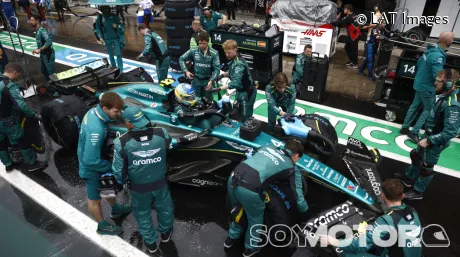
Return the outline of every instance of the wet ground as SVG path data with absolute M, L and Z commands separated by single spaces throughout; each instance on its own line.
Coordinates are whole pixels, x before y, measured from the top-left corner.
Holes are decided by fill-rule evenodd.
M 0 221 L 2 232 L 0 236 L 0 247 L 3 256 L 108 256 L 103 250 L 67 225 L 65 220 L 60 220 L 4 180 L 0 178 Z M 227 256 L 241 256 L 242 246 L 240 245 L 228 252 L 223 251 L 223 242 L 227 235 L 227 214 L 225 209 L 224 192 L 176 186 L 171 186 L 171 192 L 176 206 L 174 230 L 171 243 L 160 245 L 165 256 L 179 256 L 183 257 L 206 256 L 214 257 Z M 458 188 L 458 179 L 438 173 L 430 186 L 423 201 L 408 202 L 419 212 L 423 225 L 439 224 L 444 227 L 450 239 L 451 244 L 449 248 L 424 248 L 425 256 L 460 256 L 460 235 L 457 231 L 460 227 L 458 220 L 460 209 L 456 206 L 460 195 Z M 75 152 L 64 149 L 48 140 L 51 145 L 46 155 L 39 155 L 40 159 L 47 159 L 50 165 L 43 173 L 24 174 L 83 213 L 87 214 L 87 202 L 84 182 L 78 177 L 78 165 Z M 92 18 L 85 18 L 76 23 L 76 18 L 72 18 L 64 24 L 50 20 L 47 27 L 57 34 L 54 41 L 94 51 L 105 51 L 103 46 L 96 44 L 92 30 Z M 381 119 L 383 110 L 372 104 L 341 97 L 340 94 L 329 97 L 323 104 L 332 107 Z M 345 200 L 344 195 L 316 186 L 310 181 L 310 188 L 307 200 L 312 212 L 330 207 L 332 202 Z M 280 249 L 266 248 L 259 256 L 316 256 L 305 248 L 294 248 Z M 384 179 L 404 170 L 407 164 L 386 157 L 380 170 Z M 134 58 L 143 46 L 143 41 L 140 35 L 130 31 L 129 49 L 123 55 L 128 58 Z M 131 214 L 123 223 L 124 233 L 123 240 L 130 241 L 130 237 L 138 229 L 134 218 Z M 340 144 L 336 155 L 327 164 L 331 167 L 346 174 L 346 168 L 339 156 L 345 149 Z M 38 59 L 30 57 L 30 71 L 39 85 L 43 80 L 39 70 Z M 38 110 L 45 99 L 34 98 L 26 100 L 32 107 Z M 118 197 L 121 202 L 129 203 L 128 195 L 122 193 Z M 57 63 L 58 72 L 69 68 Z M 104 213 L 109 214 L 109 207 L 103 203 Z M 21 33 L 30 35 L 30 31 L 23 29 Z M 159 28 L 163 25 L 159 22 L 153 25 Z M 340 68 L 341 72 L 348 74 L 346 69 Z M 12 52 L 7 50 L 8 56 L 14 56 Z M 26 22 L 21 22 L 21 26 L 27 26 Z M 343 85 L 347 80 L 339 80 Z M 357 88 L 356 92 L 364 91 Z M 137 246 L 137 240 L 132 243 Z M 352 91 L 349 88 L 343 91 Z

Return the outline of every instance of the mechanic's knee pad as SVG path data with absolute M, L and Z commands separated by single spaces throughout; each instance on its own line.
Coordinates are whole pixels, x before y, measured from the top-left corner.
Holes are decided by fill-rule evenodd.
M 420 171 L 420 176 L 424 177 L 428 177 L 433 175 L 434 173 L 434 165 L 432 164 L 428 164 L 424 163 L 421 168 Z

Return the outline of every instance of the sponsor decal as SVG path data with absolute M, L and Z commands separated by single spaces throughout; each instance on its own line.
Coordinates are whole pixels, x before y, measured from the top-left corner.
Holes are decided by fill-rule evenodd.
M 242 42 L 243 45 L 256 47 L 257 45 L 257 41 L 255 40 L 246 39 L 246 40 Z
M 328 175 L 327 178 L 328 179 L 330 179 L 332 175 L 334 172 L 335 171 L 331 170 Z
M 338 183 L 339 179 L 340 181 L 341 175 L 338 173 L 337 172 L 333 179 L 333 182 Z
M 152 108 L 153 108 L 157 107 L 157 103 L 153 103 L 149 106 Z
M 160 157 L 155 158 L 142 160 L 133 160 L 133 164 L 137 166 L 141 165 L 152 164 L 156 163 L 161 162 L 162 158 Z
M 279 165 L 279 163 L 277 159 L 272 155 L 266 151 L 264 150 L 260 150 L 259 152 L 271 159 L 275 165 Z
M 313 163 L 314 159 L 310 159 L 310 160 L 307 165 L 307 166 L 305 167 L 310 168 Z M 306 160 L 305 160 L 306 162 L 308 161 Z
M 369 183 L 370 182 L 374 192 L 375 192 L 376 195 L 380 195 L 381 194 L 380 187 L 380 183 L 377 182 L 376 178 L 372 169 L 368 168 L 366 171 L 368 175 L 369 179 Z
M 344 177 L 341 183 L 341 186 L 344 187 L 345 187 L 346 181 L 347 183 L 347 178 Z
M 347 144 L 349 144 L 359 147 L 361 149 L 363 149 L 363 147 L 360 141 L 354 138 L 350 137 L 347 142 Z
M 280 147 L 284 146 L 284 143 L 283 143 L 279 141 L 277 141 L 273 139 L 271 139 L 272 142 L 275 147 Z
M 55 75 L 57 76 L 59 80 L 66 79 L 77 76 L 86 72 L 86 67 L 93 68 L 91 69 L 96 69 L 101 67 L 104 66 L 104 62 L 101 60 L 99 60 L 94 62 L 78 67 L 76 67 L 72 69 L 58 73 Z
M 318 30 L 312 29 L 308 29 L 304 32 L 301 33 L 305 35 L 306 36 L 313 36 L 322 37 L 322 35 L 327 31 L 325 30 Z
M 265 48 L 266 46 L 266 42 L 262 41 L 257 41 L 257 46 L 261 48 Z
M 324 177 L 326 173 L 328 168 L 326 167 L 325 169 L 321 169 L 322 173 L 323 178 Z
M 148 143 L 142 143 L 141 146 L 147 146 L 151 144 Z
M 160 90 L 156 88 L 150 88 L 149 90 L 150 92 L 164 96 L 168 95 L 166 94 L 168 93 L 162 90 Z M 153 97 L 152 98 L 153 100 Z
M 236 143 L 228 141 L 225 142 L 234 148 L 241 151 L 249 151 L 247 150 L 253 151 L 253 149 L 254 148 L 243 145 L 240 145 Z
M 222 183 L 206 180 L 196 179 L 192 179 L 192 182 L 198 184 L 202 186 L 206 185 L 213 186 L 222 186 Z
M 142 151 L 132 152 L 133 155 L 141 157 L 150 157 L 154 155 L 160 151 L 161 149 L 162 148 L 157 148 L 157 149 L 145 151 Z
M 347 203 L 349 202 L 347 202 L 339 206 L 335 209 L 329 211 L 317 218 L 312 222 L 310 222 L 307 224 L 310 228 L 313 227 L 317 229 L 321 226 L 325 226 L 330 223 L 346 214 L 350 212 L 350 204 Z M 304 233 L 307 233 L 307 230 L 304 230 Z
M 268 151 L 272 154 L 278 158 L 282 161 L 285 162 L 283 158 L 280 154 L 280 153 L 270 148 L 267 148 Z
M 154 99 L 153 96 L 150 95 L 150 94 L 142 92 L 139 91 L 131 88 L 127 88 L 129 89 L 127 91 L 134 94 L 138 95 L 142 97 L 150 99 Z
M 351 190 L 352 191 L 356 189 L 356 188 L 352 183 L 350 180 L 348 183 L 347 189 Z

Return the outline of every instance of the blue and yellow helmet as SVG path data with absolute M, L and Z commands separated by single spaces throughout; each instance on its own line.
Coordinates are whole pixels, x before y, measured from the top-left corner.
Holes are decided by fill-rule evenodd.
M 195 94 L 193 87 L 189 84 L 185 83 L 182 83 L 175 87 L 175 97 L 178 102 L 187 106 L 194 106 L 197 102 Z

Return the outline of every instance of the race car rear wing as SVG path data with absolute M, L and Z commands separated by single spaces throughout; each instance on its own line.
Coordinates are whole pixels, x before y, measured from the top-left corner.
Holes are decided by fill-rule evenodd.
M 118 76 L 120 72 L 119 69 L 111 66 L 106 58 L 105 58 L 81 65 L 83 66 L 72 68 L 68 70 L 50 75 L 51 83 L 58 92 L 65 94 L 73 94 L 78 89 L 83 86 L 88 86 L 87 84 L 96 82 L 95 88 L 101 88 L 102 86 L 101 79 L 110 75 Z

